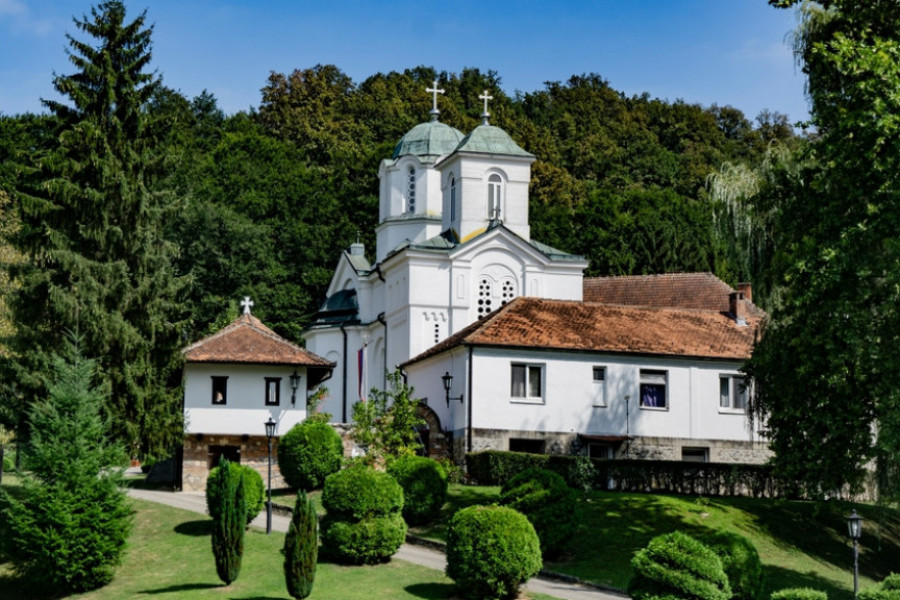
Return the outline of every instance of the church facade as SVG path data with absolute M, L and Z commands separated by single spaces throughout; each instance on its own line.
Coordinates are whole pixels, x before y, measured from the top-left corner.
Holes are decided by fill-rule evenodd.
M 586 260 L 531 240 L 527 209 L 533 155 L 518 146 L 503 129 L 490 125 L 486 92 L 483 123 L 466 135 L 438 120 L 436 84 L 432 119 L 411 129 L 380 166 L 380 208 L 373 263 L 359 242 L 342 253 L 321 310 L 305 332 L 306 348 L 335 365 L 324 410 L 338 422 L 351 421 L 353 404 L 365 398 L 369 388 L 385 389 L 385 372 L 399 367 L 428 407 L 423 410 L 429 425 L 424 435 L 433 452 L 446 450 L 459 459 L 467 451 L 489 448 L 623 456 L 755 462 L 764 459 L 763 443 L 750 432 L 741 398 L 745 395 L 738 370 L 750 351 L 760 312 L 742 297 L 735 306 L 754 315 L 749 324 L 718 308 L 701 318 L 677 313 L 701 309 L 636 305 L 613 314 L 584 301 Z M 639 324 L 646 325 L 641 341 L 632 339 Z M 726 383 L 730 404 L 723 406 Z

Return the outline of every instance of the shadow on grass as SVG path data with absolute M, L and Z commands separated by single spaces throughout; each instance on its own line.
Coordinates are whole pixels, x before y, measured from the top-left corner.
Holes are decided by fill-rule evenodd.
M 828 600 L 852 600 L 853 594 L 850 590 L 836 586 L 834 582 L 819 576 L 814 573 L 803 573 L 772 565 L 763 565 L 767 591 L 772 592 L 786 588 L 810 588 L 826 592 Z M 848 577 L 852 577 L 852 573 L 848 573 Z
M 37 600 L 48 600 L 63 597 L 59 594 L 36 591 L 34 585 L 28 582 L 23 579 L 11 576 L 0 576 L 0 598 L 31 598 Z
M 210 589 L 224 587 L 222 584 L 200 583 L 189 583 L 183 584 L 173 585 L 162 588 L 147 590 L 143 590 L 138 593 L 142 594 L 151 595 L 200 590 Z
M 211 535 L 213 522 L 211 519 L 201 519 L 203 520 L 185 521 L 175 526 L 174 531 L 179 534 L 196 537 L 207 536 Z
M 419 584 L 414 584 L 404 587 L 405 591 L 417 597 L 432 600 L 444 599 L 453 597 L 456 590 L 455 584 L 443 583 L 423 583 Z

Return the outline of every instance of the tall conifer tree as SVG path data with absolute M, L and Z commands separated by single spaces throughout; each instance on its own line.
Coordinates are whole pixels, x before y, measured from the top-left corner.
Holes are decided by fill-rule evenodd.
M 177 385 L 180 307 L 175 302 L 184 286 L 171 267 L 177 248 L 162 237 L 162 224 L 174 204 L 171 197 L 153 189 L 162 173 L 156 135 L 164 124 L 152 122 L 146 107 L 160 84 L 155 74 L 146 72 L 151 58 L 151 26 L 145 26 L 146 12 L 128 24 L 124 3 L 114 0 L 93 7 L 90 18 L 73 19 L 77 28 L 94 39 L 87 43 L 68 35 L 68 57 L 77 70 L 73 75 L 55 76 L 54 87 L 67 101 L 43 100 L 59 122 L 57 144 L 32 158 L 16 196 L 21 214 L 21 227 L 13 242 L 30 260 L 15 273 L 22 285 L 12 302 L 19 329 L 16 340 L 15 381 L 26 396 L 40 393 L 40 374 L 67 330 L 79 332 L 84 353 L 98 360 L 109 392 L 107 406 L 114 436 L 128 444 L 132 455 L 159 452 L 172 447 L 180 438 L 180 412 Z

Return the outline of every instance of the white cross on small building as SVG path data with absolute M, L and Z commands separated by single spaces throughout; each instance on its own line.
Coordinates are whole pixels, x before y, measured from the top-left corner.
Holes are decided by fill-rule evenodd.
M 482 95 L 477 98 L 484 100 L 484 111 L 482 115 L 483 120 L 483 124 L 487 125 L 490 114 L 488 111 L 488 101 L 494 99 L 489 94 L 488 90 L 484 90 Z
M 249 296 L 245 296 L 243 300 L 242 300 L 240 304 L 243 308 L 243 314 L 248 314 L 246 315 L 252 314 L 250 310 L 253 305 L 254 307 L 254 303 Z
M 433 88 L 426 87 L 426 93 L 432 93 L 433 97 L 433 107 L 430 113 L 432 116 L 432 120 L 437 120 L 439 112 L 437 105 L 437 94 L 444 94 L 445 90 L 437 87 L 438 81 L 435 79 L 433 82 Z

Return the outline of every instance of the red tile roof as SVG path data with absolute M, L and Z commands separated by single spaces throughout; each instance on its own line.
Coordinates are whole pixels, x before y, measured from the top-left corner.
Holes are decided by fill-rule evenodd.
M 218 332 L 191 345 L 183 350 L 186 362 L 200 362 L 287 365 L 331 369 L 335 366 L 332 362 L 286 340 L 267 327 L 258 319 L 250 314 L 243 314 L 242 316 Z
M 653 275 L 583 278 L 583 298 L 585 302 L 594 302 L 635 306 L 651 306 L 665 308 L 699 309 L 729 312 L 729 294 L 736 291 L 711 273 L 670 273 Z M 764 317 L 764 313 L 756 307 L 751 305 L 749 311 L 759 317 Z
M 738 360 L 749 358 L 761 318 L 753 313 L 748 317 L 746 326 L 739 326 L 725 311 L 629 306 L 520 297 L 407 362 L 414 363 L 460 345 L 529 348 L 559 350 L 641 354 Z

